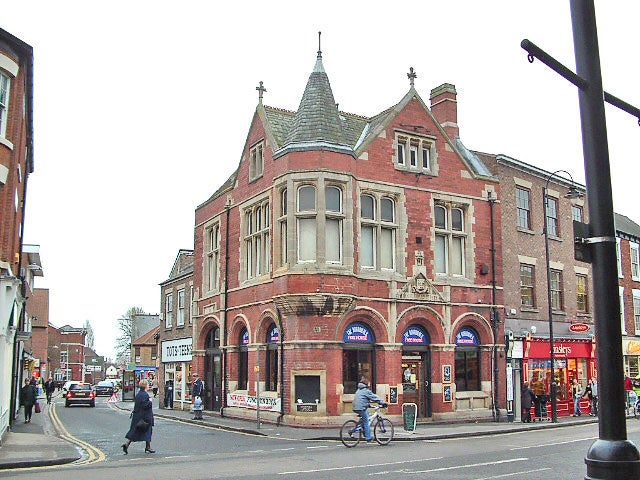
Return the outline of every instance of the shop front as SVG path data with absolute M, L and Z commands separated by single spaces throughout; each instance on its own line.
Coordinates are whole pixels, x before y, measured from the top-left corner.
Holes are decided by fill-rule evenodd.
M 192 337 L 162 341 L 162 354 L 161 359 L 164 372 L 164 381 L 163 398 L 161 404 L 164 408 L 177 408 L 182 410 L 189 409 L 191 403 L 189 383 L 191 376 L 192 348 L 193 341 Z
M 561 339 L 554 341 L 554 357 L 555 379 L 557 386 L 557 416 L 567 416 L 573 414 L 573 400 L 571 385 L 574 379 L 578 379 L 584 390 L 589 380 L 596 374 L 595 339 L 577 339 L 573 340 Z M 550 393 L 551 375 L 550 344 L 548 339 L 528 338 L 523 341 L 523 372 L 522 379 L 529 382 L 531 388 L 537 396 L 545 396 L 549 398 Z M 588 410 L 588 399 L 581 401 L 581 408 Z M 551 408 L 549 403 L 546 408 Z

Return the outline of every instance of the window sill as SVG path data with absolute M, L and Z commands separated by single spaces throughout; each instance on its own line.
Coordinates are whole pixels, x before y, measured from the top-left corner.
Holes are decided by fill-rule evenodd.
M 582 318 L 592 318 L 592 315 L 588 312 L 577 312 L 576 315 L 577 317 Z
M 533 307 L 527 307 L 521 306 L 520 309 L 521 312 L 532 313 L 538 313 L 540 312 L 539 308 Z
M 531 235 L 535 235 L 535 232 L 532 230 L 521 227 L 517 227 L 517 231 L 521 233 L 523 233 Z

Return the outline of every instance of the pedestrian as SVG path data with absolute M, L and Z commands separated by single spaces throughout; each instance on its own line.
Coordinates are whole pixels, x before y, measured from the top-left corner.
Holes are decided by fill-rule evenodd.
M 164 403 L 164 408 L 169 409 L 173 409 L 173 380 L 167 380 L 165 384 Z
M 193 406 L 194 414 L 193 420 L 203 420 L 202 413 L 203 407 L 202 402 L 202 398 L 204 391 L 204 384 L 198 373 L 192 373 L 193 381 L 191 391 L 191 398 Z M 198 398 L 199 407 L 200 408 L 196 409 L 195 403 Z
M 357 389 L 352 402 L 352 410 L 359 415 L 363 423 L 365 438 L 367 442 L 372 442 L 372 436 L 368 418 L 368 409 L 370 406 L 370 402 L 377 402 L 385 408 L 387 404 L 379 397 L 372 392 L 369 387 L 369 382 L 368 378 L 363 376 L 358 384 Z
M 582 398 L 588 398 L 590 405 L 590 410 L 589 415 L 592 416 L 597 415 L 597 397 L 596 399 L 597 391 L 597 384 L 593 378 L 589 380 L 582 396 Z M 594 388 L 596 393 L 594 395 Z
M 30 423 L 32 415 L 33 408 L 37 400 L 37 390 L 35 386 L 31 382 L 29 378 L 26 378 L 24 384 L 25 385 L 21 388 L 20 395 L 20 405 L 24 407 L 25 423 Z
M 49 377 L 47 381 L 46 381 L 44 385 L 45 395 L 46 393 L 47 404 L 51 404 L 51 399 L 56 387 L 52 377 Z
M 591 381 L 592 396 L 591 411 L 595 417 L 598 415 L 598 386 L 597 377 L 593 377 Z
M 131 414 L 130 430 L 125 434 L 126 442 L 121 446 L 125 455 L 128 454 L 128 448 L 132 442 L 145 441 L 145 453 L 156 453 L 151 448 L 151 441 L 154 422 L 153 406 L 152 401 L 148 392 L 149 388 L 149 383 L 145 380 L 141 380 L 138 385 L 139 390 L 135 397 L 134 408 Z
M 535 401 L 536 397 L 533 391 L 529 386 L 529 382 L 524 382 L 521 394 L 521 399 L 522 417 L 521 421 L 524 423 L 531 423 L 531 409 Z
M 154 398 L 157 397 L 159 387 L 159 383 L 156 377 L 153 377 L 152 381 L 151 382 L 151 386 L 154 397 Z
M 573 378 L 572 392 L 574 403 L 574 412 L 572 416 L 576 417 L 577 416 L 581 416 L 581 412 L 579 403 L 583 393 L 582 385 L 580 383 L 577 378 Z

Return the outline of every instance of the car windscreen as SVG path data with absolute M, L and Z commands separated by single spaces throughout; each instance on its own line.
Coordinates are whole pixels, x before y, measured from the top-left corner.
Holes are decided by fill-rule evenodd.
M 90 391 L 91 389 L 91 385 L 87 384 L 76 384 L 70 386 L 70 390 L 77 391 L 85 390 L 86 391 Z

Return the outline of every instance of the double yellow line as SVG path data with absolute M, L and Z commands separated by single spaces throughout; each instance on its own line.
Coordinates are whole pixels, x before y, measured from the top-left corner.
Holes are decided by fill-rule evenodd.
M 56 412 L 55 403 L 51 403 L 48 409 L 49 417 L 55 430 L 61 438 L 79 447 L 87 454 L 87 458 L 79 460 L 73 463 L 75 465 L 86 465 L 104 461 L 106 457 L 105 453 L 96 447 L 75 437 L 68 432 L 58 417 Z

